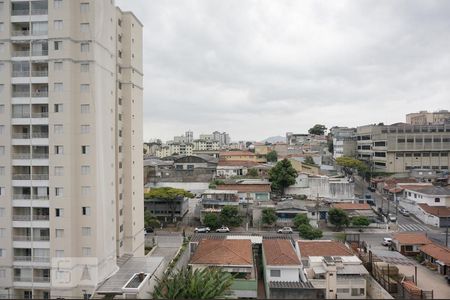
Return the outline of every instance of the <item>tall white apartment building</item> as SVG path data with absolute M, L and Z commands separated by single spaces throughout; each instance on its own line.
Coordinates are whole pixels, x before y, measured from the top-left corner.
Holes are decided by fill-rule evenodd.
M 29 298 L 81 297 L 92 293 L 97 284 L 117 271 L 116 259 L 125 254 L 144 255 L 143 210 L 142 113 L 142 25 L 131 12 L 121 12 L 112 0 L 0 0 L 0 297 Z

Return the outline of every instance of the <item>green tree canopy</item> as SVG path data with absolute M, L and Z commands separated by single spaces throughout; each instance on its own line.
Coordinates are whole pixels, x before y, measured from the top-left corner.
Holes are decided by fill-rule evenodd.
M 368 169 L 367 165 L 363 162 L 357 159 L 350 157 L 344 157 L 346 156 L 342 157 L 336 158 L 336 164 L 340 166 L 345 167 L 352 169 L 356 169 L 360 172 L 364 172 L 369 170 Z
M 204 216 L 203 220 L 203 224 L 213 230 L 218 228 L 221 226 L 220 222 L 219 215 L 215 213 L 206 213 Z
M 277 162 L 278 156 L 277 152 L 275 150 L 271 150 L 273 151 L 268 152 L 266 156 L 267 161 L 270 162 Z
M 162 187 L 160 188 L 152 188 L 148 193 L 144 193 L 144 199 L 157 199 L 166 200 L 168 204 L 171 214 L 171 219 L 174 220 L 174 217 L 176 205 L 176 200 L 182 199 L 185 197 L 189 198 L 193 198 L 194 196 L 193 194 L 183 189 L 180 189 L 168 187 Z
M 221 225 L 227 226 L 236 227 L 240 226 L 242 222 L 242 218 L 239 214 L 238 208 L 236 206 L 226 205 L 222 208 L 222 209 L 220 213 L 220 219 Z
M 351 223 L 355 226 L 368 226 L 370 223 L 369 219 L 367 217 L 363 216 L 356 216 L 351 219 Z
M 309 220 L 306 214 L 297 214 L 293 219 L 293 223 L 295 227 L 296 228 L 297 228 L 302 225 L 309 225 Z
M 296 182 L 296 178 L 298 175 L 297 171 L 293 168 L 291 163 L 288 159 L 284 159 L 278 162 L 269 172 L 269 179 L 272 184 L 272 189 L 281 193 L 284 194 L 284 189 L 288 187 Z
M 170 276 L 167 276 L 162 279 L 157 278 L 157 285 L 153 293 L 153 299 L 223 299 L 230 294 L 230 289 L 234 281 L 233 277 L 230 273 L 225 272 L 218 268 L 212 268 L 198 269 L 194 271 L 190 268 L 182 268 L 179 272 Z
M 246 176 L 251 177 L 258 177 L 258 170 L 253 168 L 251 169 L 249 169 L 246 175 Z
M 144 224 L 145 228 L 151 227 L 152 228 L 156 228 L 160 226 L 160 223 L 158 219 L 148 211 L 145 211 L 144 214 Z
M 311 156 L 306 156 L 304 162 L 306 164 L 312 165 L 316 165 L 316 164 Z
M 271 208 L 264 208 L 262 211 L 262 223 L 267 225 L 271 225 L 275 223 L 277 219 L 277 217 L 275 209 Z
M 323 235 L 322 231 L 319 229 L 313 228 L 311 225 L 307 224 L 303 224 L 298 227 L 300 237 L 303 237 L 301 238 L 312 240 L 321 238 Z
M 322 135 L 324 135 L 326 130 L 327 130 L 326 126 L 319 124 L 317 124 L 308 130 L 309 134 Z
M 333 208 L 329 210 L 328 215 L 329 222 L 335 226 L 337 230 L 343 229 L 341 228 L 350 224 L 350 221 L 348 215 L 344 210 L 337 208 Z

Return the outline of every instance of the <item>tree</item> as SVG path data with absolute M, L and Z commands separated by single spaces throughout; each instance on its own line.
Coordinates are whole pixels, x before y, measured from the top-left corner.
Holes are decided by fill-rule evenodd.
M 311 156 L 306 156 L 304 162 L 306 164 L 312 165 L 316 165 L 316 164 Z
M 145 228 L 151 227 L 152 228 L 156 228 L 160 226 L 160 223 L 158 219 L 148 211 L 145 211 L 144 214 L 144 224 Z
M 154 188 L 150 190 L 150 192 L 144 194 L 144 199 L 159 199 L 167 201 L 171 215 L 171 220 L 174 220 L 174 216 L 176 207 L 177 200 L 185 199 L 183 197 L 192 198 L 195 196 L 193 194 L 183 189 L 179 189 L 168 187 L 163 187 L 161 188 Z
M 239 214 L 238 208 L 236 206 L 226 205 L 222 208 L 222 209 L 220 213 L 220 221 L 222 225 L 227 226 L 236 227 L 240 226 L 242 222 L 242 218 Z
M 215 213 L 206 213 L 203 219 L 203 224 L 213 230 L 220 227 L 221 226 L 220 221 L 219 215 Z
M 352 169 L 356 169 L 359 171 L 364 171 L 368 169 L 365 163 L 359 160 L 354 158 L 348 157 L 343 156 L 343 157 L 336 158 L 336 164 L 340 166 L 345 167 Z
M 355 226 L 368 226 L 370 223 L 369 219 L 367 217 L 363 216 L 356 216 L 351 219 L 351 223 Z
M 297 214 L 293 219 L 293 223 L 295 228 L 297 228 L 301 226 L 302 225 L 309 225 L 309 220 L 306 214 Z
M 271 225 L 275 223 L 277 219 L 277 217 L 275 209 L 271 208 L 264 208 L 262 211 L 262 223 L 267 225 Z
M 308 130 L 309 134 L 322 135 L 324 135 L 327 129 L 324 125 L 318 124 L 317 124 Z
M 212 189 L 216 189 L 217 185 L 221 185 L 224 184 L 224 181 L 219 179 L 214 179 L 211 183 L 210 181 L 209 188 Z
M 167 276 L 162 279 L 157 278 L 157 285 L 153 293 L 153 298 L 158 299 L 211 299 L 226 298 L 230 293 L 230 288 L 234 281 L 233 277 L 230 273 L 222 271 L 220 268 L 208 268 L 193 270 L 194 269 L 184 267 L 177 273 L 171 276 Z
M 278 162 L 269 172 L 269 179 L 272 184 L 272 190 L 280 192 L 283 196 L 285 188 L 286 188 L 295 183 L 298 175 L 297 171 L 293 168 L 291 163 L 288 159 L 284 159 Z
M 328 150 L 332 155 L 334 152 L 334 146 L 333 141 L 334 140 L 330 139 L 327 141 Z
M 258 177 L 259 173 L 258 175 L 258 170 L 256 169 L 249 169 L 246 175 L 246 176 L 251 177 Z
M 348 215 L 344 210 L 337 208 L 333 208 L 329 210 L 328 215 L 329 222 L 334 225 L 335 225 L 336 229 L 339 230 L 343 228 L 341 227 L 348 226 L 350 222 Z
M 311 225 L 307 224 L 303 224 L 298 227 L 300 237 L 311 240 L 318 239 L 322 237 L 323 235 L 322 231 L 319 229 L 313 228 Z
M 278 158 L 277 152 L 275 150 L 271 150 L 273 151 L 268 152 L 266 156 L 267 161 L 270 162 L 277 162 Z

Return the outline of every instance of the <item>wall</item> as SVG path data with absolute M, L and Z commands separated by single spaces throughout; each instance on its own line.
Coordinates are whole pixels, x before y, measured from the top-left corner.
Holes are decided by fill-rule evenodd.
M 299 272 L 300 266 L 298 266 L 298 268 L 291 267 L 291 268 L 280 266 L 276 266 L 272 267 L 270 266 L 266 266 L 265 269 L 265 279 L 266 277 L 268 281 L 284 281 L 295 282 L 299 282 Z M 280 270 L 280 277 L 274 277 L 270 276 L 270 270 Z
M 439 225 L 439 218 L 435 216 L 429 214 L 422 210 L 414 201 L 403 198 L 399 198 L 399 205 L 406 209 L 407 210 L 412 214 L 413 214 L 420 220 L 424 223 L 429 225 L 438 227 Z
M 395 299 L 370 275 L 366 277 L 367 287 L 367 294 L 368 298 L 373 299 Z
M 330 181 L 329 177 L 312 177 L 306 178 L 304 174 L 300 174 L 296 179 L 296 183 L 285 190 L 285 194 L 293 194 L 298 195 L 302 194 L 307 195 L 308 198 L 316 198 L 317 196 L 322 197 L 334 199 L 355 199 L 354 190 L 354 183 L 344 182 L 339 181 L 337 182 Z
M 208 189 L 209 183 L 210 182 L 158 182 L 156 183 L 149 183 L 147 184 L 151 187 L 168 187 L 184 189 L 191 192 L 196 193 L 202 192 L 207 189 Z

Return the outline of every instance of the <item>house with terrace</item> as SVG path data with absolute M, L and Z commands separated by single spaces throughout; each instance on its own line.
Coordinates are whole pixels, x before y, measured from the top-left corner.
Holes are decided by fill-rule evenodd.
M 406 256 L 414 256 L 419 254 L 420 248 L 425 245 L 430 244 L 431 242 L 424 233 L 420 232 L 400 232 L 393 235 L 392 243 L 391 247 L 402 254 Z
M 367 282 L 366 277 L 369 273 L 365 268 L 360 260 L 347 245 L 337 241 L 325 240 L 309 241 L 299 240 L 296 245 L 299 255 L 304 268 L 307 280 L 316 288 L 325 289 L 325 295 L 326 299 L 366 299 L 367 293 Z
M 196 214 L 199 219 L 203 222 L 204 215 L 208 213 L 215 213 L 219 214 L 224 206 L 230 205 L 231 206 L 235 206 L 239 208 L 239 198 L 237 190 L 218 190 L 208 189 L 203 192 L 199 201 L 197 205 Z
M 212 239 L 203 239 L 198 244 L 189 262 L 189 266 L 195 270 L 211 267 L 221 268 L 223 271 L 231 273 L 235 278 L 231 288 L 231 298 L 257 298 L 257 274 L 253 254 L 252 241 L 249 239 L 222 239 L 218 240 Z
M 450 276 L 450 248 L 434 243 L 430 243 L 420 247 L 420 254 L 424 259 L 425 261 L 430 263 L 437 267 L 438 274 Z

